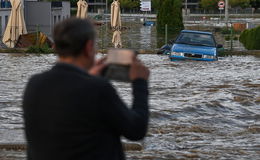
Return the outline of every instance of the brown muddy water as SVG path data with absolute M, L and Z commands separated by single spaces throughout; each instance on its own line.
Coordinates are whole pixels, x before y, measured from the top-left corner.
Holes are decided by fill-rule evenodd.
M 127 151 L 127 158 L 130 160 L 161 160 L 186 159 L 259 159 L 260 155 L 260 58 L 249 56 L 245 56 L 241 57 L 237 56 L 221 58 L 218 62 L 195 62 L 191 61 L 175 62 L 170 62 L 167 56 L 151 55 L 140 55 L 139 57 L 148 65 L 151 70 L 150 89 L 150 101 L 151 115 L 149 131 L 147 136 L 144 141 L 140 142 L 144 149 L 140 151 Z M 0 143 L 24 143 L 22 111 L 21 108 L 22 94 L 27 81 L 30 76 L 34 74 L 51 68 L 55 62 L 57 56 L 51 55 L 32 55 L 10 54 L 0 54 Z M 0 154 L 0 160 L 25 160 L 26 156 L 24 150 L 5 150 L 1 149 Z M 123 99 L 129 104 L 132 98 L 130 84 L 113 82 Z

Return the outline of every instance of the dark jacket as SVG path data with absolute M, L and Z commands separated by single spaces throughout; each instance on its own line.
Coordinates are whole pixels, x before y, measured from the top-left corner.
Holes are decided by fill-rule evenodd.
M 26 88 L 24 96 L 23 103 L 26 136 L 28 144 L 28 160 L 121 160 L 125 159 L 120 138 L 121 135 L 131 140 L 141 140 L 146 134 L 148 122 L 148 92 L 147 81 L 140 79 L 132 82 L 134 99 L 132 108 L 128 109 L 109 82 L 101 78 L 91 76 L 79 68 L 72 65 L 59 63 L 49 71 L 33 76 L 30 80 Z

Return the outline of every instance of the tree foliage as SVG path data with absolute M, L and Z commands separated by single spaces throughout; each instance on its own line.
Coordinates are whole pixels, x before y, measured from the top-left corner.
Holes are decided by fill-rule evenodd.
M 255 8 L 259 8 L 260 6 L 260 0 L 229 0 L 229 5 L 232 7 L 239 7 L 244 8 L 249 7 L 251 6 Z M 200 1 L 200 5 L 203 9 L 210 10 L 217 9 L 218 7 L 218 2 L 221 0 L 202 0 Z
M 251 6 L 256 9 L 259 8 L 260 8 L 260 0 L 251 0 L 250 3 Z
M 260 8 L 260 0 L 229 0 L 231 7 L 239 7 L 243 8 L 250 7 L 250 6 L 257 9 L 258 8 Z M 139 8 L 140 4 L 140 0 L 120 0 L 121 6 L 124 9 L 135 9 Z M 218 8 L 218 4 L 219 0 L 200 0 L 200 5 L 202 8 L 207 10 L 216 9 Z M 152 8 L 158 11 L 160 7 L 165 0 L 151 0 L 152 2 Z M 77 5 L 78 0 L 39 0 L 42 1 L 70 1 L 72 7 L 76 7 Z M 108 0 L 108 4 L 110 5 L 113 1 L 114 0 Z M 175 0 L 171 0 L 173 1 Z
M 138 0 L 120 0 L 120 4 L 121 8 L 126 9 L 134 9 L 139 8 L 140 5 L 140 1 Z
M 250 7 L 250 0 L 229 0 L 230 6 L 233 7 L 239 7 L 243 8 Z
M 182 1 L 180 0 L 163 0 L 162 4 L 157 14 L 157 29 L 158 33 L 165 34 L 165 27 L 166 23 L 168 27 L 168 32 L 171 36 L 175 36 L 176 35 L 183 29 L 184 29 L 182 13 Z
M 200 6 L 204 9 L 208 10 L 217 9 L 218 8 L 218 4 L 219 0 L 201 0 L 200 2 Z
M 163 0 L 154 0 L 150 1 L 152 2 L 152 8 L 156 10 L 157 11 L 158 11 L 160 7 Z

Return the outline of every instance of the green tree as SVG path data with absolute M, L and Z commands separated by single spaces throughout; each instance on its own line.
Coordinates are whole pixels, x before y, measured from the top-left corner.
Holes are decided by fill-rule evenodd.
M 180 31 L 184 29 L 182 13 L 182 1 L 180 0 L 164 0 L 157 14 L 157 32 L 160 34 L 165 34 L 165 27 L 166 23 L 168 27 L 169 38 L 172 38 L 176 36 Z
M 250 0 L 229 0 L 230 6 L 233 7 L 238 7 L 245 8 L 250 6 Z
M 200 5 L 203 9 L 208 10 L 217 9 L 218 8 L 218 4 L 219 0 L 201 0 L 200 3 Z
M 154 10 L 158 11 L 161 5 L 162 1 L 163 0 L 153 0 L 151 1 L 152 3 L 152 9 L 156 9 Z
M 140 5 L 140 1 L 138 0 L 120 0 L 119 3 L 120 1 L 120 5 L 122 9 L 134 9 L 139 7 Z
M 252 7 L 256 9 L 259 8 L 260 8 L 260 0 L 250 0 L 250 3 Z

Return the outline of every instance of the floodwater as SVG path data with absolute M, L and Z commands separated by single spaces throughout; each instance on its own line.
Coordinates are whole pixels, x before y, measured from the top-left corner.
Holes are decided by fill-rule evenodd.
M 156 27 L 144 27 L 138 20 L 134 21 L 135 20 L 131 19 L 130 22 L 123 22 L 122 24 L 123 28 L 121 32 L 121 36 L 123 47 L 127 48 L 136 49 L 154 50 L 154 49 L 158 48 L 157 44 L 158 39 L 157 35 L 156 34 Z M 97 28 L 98 38 L 98 43 L 99 49 L 105 49 L 113 47 L 112 40 L 113 32 L 110 28 L 108 24 Z M 163 38 L 159 37 L 160 40 L 164 40 Z
M 149 51 L 158 49 L 159 48 L 163 45 L 165 44 L 165 36 L 163 35 L 157 35 L 156 28 L 155 26 L 146 26 L 146 27 L 141 24 L 139 19 L 129 19 L 128 21 L 124 20 L 122 24 L 123 28 L 121 32 L 122 43 L 125 48 L 149 50 Z M 113 47 L 113 45 L 111 41 L 113 34 L 112 30 L 110 29 L 109 24 L 97 28 L 98 36 L 98 45 L 99 49 L 105 49 Z M 224 48 L 228 50 L 231 49 L 231 41 L 227 41 L 225 40 L 225 36 L 219 32 L 214 32 L 215 29 L 211 27 L 200 27 L 194 26 L 192 27 L 186 27 L 186 29 L 197 30 L 212 32 L 215 36 L 216 40 L 218 44 L 223 44 Z M 237 51 L 245 50 L 244 46 L 237 40 L 232 41 L 232 49 Z M 167 40 L 170 40 L 171 35 L 169 35 L 169 39 Z
M 144 141 L 140 142 L 144 149 L 140 151 L 127 151 L 127 156 L 129 160 L 161 160 L 184 159 L 259 159 L 260 155 L 260 58 L 252 56 L 237 56 L 221 58 L 215 62 L 194 62 L 192 61 L 170 62 L 167 56 L 153 55 L 141 55 L 139 56 L 151 70 L 150 89 L 150 103 L 151 115 L 149 131 L 147 136 Z M 0 54 L 0 143 L 23 143 L 23 125 L 21 105 L 23 91 L 27 81 L 31 75 L 51 68 L 55 62 L 57 56 L 51 55 L 32 55 L 10 54 Z M 0 160 L 25 160 L 25 151 L 21 150 L 0 150 Z M 123 99 L 129 104 L 132 98 L 130 84 L 116 82 L 114 84 Z

